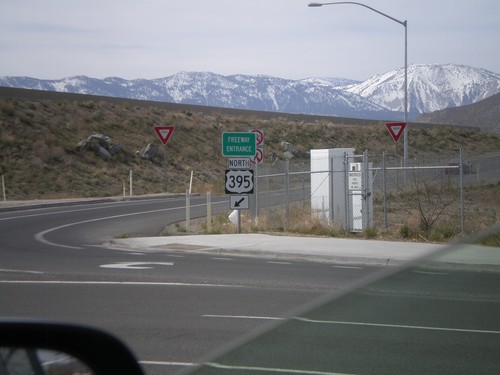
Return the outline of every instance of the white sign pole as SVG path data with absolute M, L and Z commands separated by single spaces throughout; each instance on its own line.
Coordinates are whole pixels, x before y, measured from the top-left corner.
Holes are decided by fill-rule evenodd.
M 189 232 L 190 228 L 190 195 L 187 189 L 186 192 L 186 224 L 185 226 L 186 232 Z
M 5 186 L 5 182 L 4 175 L 2 175 L 2 187 L 3 197 L 3 201 L 6 201 L 6 195 Z
M 165 147 L 175 128 L 174 126 L 154 126 L 153 128 L 160 140 L 163 144 Z M 168 179 L 168 173 L 167 166 L 168 168 L 167 154 L 166 147 L 164 150 L 164 158 L 163 158 L 165 173 L 165 178 L 164 189 L 166 193 L 167 191 Z
M 211 203 L 211 193 L 209 190 L 207 193 L 207 233 L 210 234 L 211 232 L 211 218 L 212 214 Z
M 190 181 L 189 190 L 189 194 L 191 194 L 192 190 L 193 175 L 193 171 L 191 171 Z
M 131 169 L 129 172 L 129 195 L 132 196 L 133 194 L 133 173 Z

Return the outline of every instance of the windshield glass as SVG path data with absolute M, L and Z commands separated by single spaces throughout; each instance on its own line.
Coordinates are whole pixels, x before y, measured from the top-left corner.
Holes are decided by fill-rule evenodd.
M 392 272 L 386 277 L 368 282 L 352 290 L 328 297 L 311 309 L 290 316 L 275 327 L 246 341 L 195 370 L 194 374 L 255 374 L 259 373 L 324 374 L 446 374 L 500 373 L 500 262 L 500 232 L 497 228 L 469 242 L 452 246 L 428 258 Z

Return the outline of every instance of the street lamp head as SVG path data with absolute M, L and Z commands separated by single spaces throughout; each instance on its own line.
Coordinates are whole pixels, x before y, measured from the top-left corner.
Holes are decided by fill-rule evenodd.
M 324 4 L 321 3 L 317 3 L 314 2 L 310 3 L 309 2 L 308 7 L 320 7 Z

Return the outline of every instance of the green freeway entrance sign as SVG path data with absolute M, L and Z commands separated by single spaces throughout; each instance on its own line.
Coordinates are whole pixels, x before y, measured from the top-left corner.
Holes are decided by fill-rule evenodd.
M 222 155 L 230 157 L 253 157 L 256 153 L 256 134 L 251 132 L 224 132 L 222 135 Z

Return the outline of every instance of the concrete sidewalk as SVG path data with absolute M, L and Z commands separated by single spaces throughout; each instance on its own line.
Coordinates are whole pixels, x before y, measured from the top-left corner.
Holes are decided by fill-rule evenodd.
M 276 260 L 301 260 L 355 264 L 388 265 L 392 266 L 399 265 L 426 255 L 444 247 L 444 245 L 420 243 L 332 238 L 286 236 L 263 234 L 223 234 L 219 235 L 198 235 L 155 237 L 116 239 L 107 244 L 111 247 L 152 252 L 171 251 L 215 254 L 220 255 L 265 257 Z

